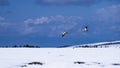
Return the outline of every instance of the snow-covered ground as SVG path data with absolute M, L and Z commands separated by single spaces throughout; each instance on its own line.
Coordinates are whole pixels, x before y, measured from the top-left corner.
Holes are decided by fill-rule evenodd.
M 0 51 L 0 68 L 120 68 L 120 49 L 118 48 L 1 48 Z
M 120 48 L 120 41 L 112 41 L 110 42 L 102 42 L 89 44 L 76 45 L 70 47 L 77 48 Z

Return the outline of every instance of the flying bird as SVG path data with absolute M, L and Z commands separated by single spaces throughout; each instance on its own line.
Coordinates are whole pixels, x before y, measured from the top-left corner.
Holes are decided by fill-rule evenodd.
M 81 31 L 85 32 L 88 32 L 88 26 L 84 26 L 86 27 Z
M 62 32 L 62 37 L 63 37 L 69 32 Z

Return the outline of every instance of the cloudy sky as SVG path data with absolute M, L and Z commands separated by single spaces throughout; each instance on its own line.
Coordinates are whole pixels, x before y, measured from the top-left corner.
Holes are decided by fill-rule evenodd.
M 70 45 L 80 44 L 97 42 L 107 41 L 120 40 L 120 0 L 0 0 L 0 46 L 9 45 L 20 45 L 27 44 L 45 46 L 51 46 Z M 89 29 L 90 30 L 86 33 L 82 32 L 82 28 L 87 25 Z M 68 33 L 63 39 L 61 36 L 61 32 L 64 32 L 62 31 L 67 31 Z

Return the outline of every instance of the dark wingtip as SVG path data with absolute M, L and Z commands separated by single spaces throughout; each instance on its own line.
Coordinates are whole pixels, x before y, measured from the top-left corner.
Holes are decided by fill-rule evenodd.
M 64 35 L 61 36 L 64 37 Z

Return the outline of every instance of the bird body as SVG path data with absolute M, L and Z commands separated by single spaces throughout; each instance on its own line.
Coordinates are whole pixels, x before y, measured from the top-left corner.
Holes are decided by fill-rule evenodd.
M 87 26 L 81 31 L 85 32 L 88 32 L 88 27 Z
M 62 37 L 63 37 L 69 32 L 62 32 Z

